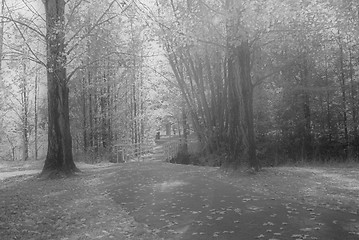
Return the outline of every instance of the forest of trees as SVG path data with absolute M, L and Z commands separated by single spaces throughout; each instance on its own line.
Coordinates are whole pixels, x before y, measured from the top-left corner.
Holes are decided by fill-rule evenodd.
M 121 143 L 152 143 L 156 132 L 164 124 L 172 123 L 180 132 L 187 129 L 187 118 L 199 142 L 202 155 L 219 155 L 222 163 L 235 167 L 245 162 L 257 170 L 263 165 L 275 165 L 291 161 L 342 161 L 359 158 L 359 47 L 359 3 L 355 0 L 108 0 L 41 1 L 31 0 L 5 1 L 1 0 L 0 49 L 1 64 L 0 87 L 0 158 L 7 160 L 38 158 L 44 157 L 46 148 L 52 148 L 54 152 L 70 152 L 53 146 L 52 136 L 74 152 L 74 159 L 83 157 L 92 161 L 111 155 L 114 145 Z M 58 128 L 67 132 L 66 123 L 70 129 L 66 137 L 54 135 Z M 46 101 L 61 92 L 57 102 Z M 51 124 L 53 118 L 60 123 L 59 128 Z M 52 158 L 73 158 L 61 154 Z M 53 11 L 56 6 L 60 11 Z
M 359 2 L 347 0 L 337 1 L 322 0 L 310 1 L 273 0 L 267 1 L 159 1 L 157 15 L 159 20 L 160 36 L 172 69 L 191 117 L 194 129 L 206 152 L 222 154 L 224 162 L 234 166 L 247 161 L 253 168 L 257 168 L 262 164 L 277 164 L 290 161 L 333 160 L 341 161 L 358 158 L 359 143 L 358 134 L 358 40 Z

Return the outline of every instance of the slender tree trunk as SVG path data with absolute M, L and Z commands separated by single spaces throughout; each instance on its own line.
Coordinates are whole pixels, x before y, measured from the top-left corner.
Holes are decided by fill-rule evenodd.
M 23 147 L 22 160 L 24 161 L 28 160 L 28 150 L 29 146 L 28 141 L 28 91 L 26 75 L 26 65 L 27 64 L 23 63 L 23 76 L 21 89 L 21 93 L 22 113 L 22 149 Z
M 209 85 L 211 92 L 211 107 L 212 111 L 211 118 L 212 125 L 218 127 L 217 124 L 217 118 L 216 113 L 218 113 L 217 108 L 219 107 L 219 103 L 218 98 L 219 100 L 219 95 L 217 95 L 217 92 L 215 88 L 215 80 L 213 74 L 210 58 L 208 55 L 208 53 L 206 53 L 205 60 L 205 62 Z
M 4 32 L 4 21 L 2 21 L 0 25 L 0 110 L 2 107 L 2 105 L 4 101 L 2 92 L 4 88 L 3 86 L 2 69 L 3 50 L 3 46 Z M 1 15 L 4 15 L 4 12 L 5 0 L 1 0 Z M 2 127 L 1 124 L 0 127 Z M 1 136 L 0 138 L 1 140 Z
M 89 133 L 89 145 L 92 152 L 94 145 L 95 147 L 94 138 L 94 123 L 93 104 L 93 87 L 91 86 L 92 82 L 92 76 L 91 71 L 88 66 L 88 74 L 87 72 L 89 90 L 88 97 L 88 109 L 89 127 L 88 131 Z
M 143 87 L 143 83 L 144 77 L 142 71 L 140 73 L 139 80 L 140 78 L 139 93 L 139 98 L 138 96 L 139 102 L 139 113 L 140 117 L 139 126 L 140 124 L 139 131 L 139 142 L 143 144 L 144 142 L 144 123 L 145 125 L 144 116 L 144 104 Z M 143 68 L 143 60 L 142 51 L 141 54 L 141 71 Z
M 110 59 L 107 59 L 106 69 L 107 75 L 105 91 L 106 93 L 106 124 L 107 142 L 107 146 L 111 152 L 112 149 L 112 141 L 111 122 L 111 110 L 112 112 L 111 103 L 111 84 L 110 86 L 111 76 Z
M 47 37 L 46 36 L 47 48 L 47 84 L 48 112 L 48 148 L 45 162 L 42 173 L 43 176 L 52 176 L 63 173 L 67 175 L 72 173 L 78 170 L 73 160 L 72 149 L 72 140 L 70 131 L 69 110 L 69 90 L 67 84 L 66 70 L 65 66 L 66 62 L 65 47 L 65 35 L 63 27 L 64 23 L 65 0 L 44 0 L 46 15 Z
M 1 83 L 1 79 L 2 81 L 1 77 L 2 73 L 1 75 L 2 65 L 3 51 L 3 47 L 4 31 L 4 21 L 1 21 L 0 28 L 0 85 Z M 1 11 L 0 15 L 4 15 L 5 0 L 1 0 Z
M 38 72 L 36 69 L 35 81 L 34 106 L 34 127 L 35 141 L 34 145 L 35 155 L 35 162 L 38 158 L 38 109 L 37 111 L 38 105 Z
M 328 60 L 326 55 L 325 59 L 326 63 L 325 75 L 326 85 L 328 89 L 327 88 L 326 95 L 326 119 L 328 130 L 328 141 L 331 142 L 332 140 L 332 135 L 331 118 L 330 97 L 329 84 L 328 67 Z
M 305 159 L 310 159 L 312 156 L 312 147 L 311 126 L 311 117 L 310 104 L 310 100 L 309 95 L 307 91 L 308 87 L 309 75 L 307 59 L 305 58 L 304 58 L 302 67 L 301 76 L 301 82 L 303 89 L 301 93 L 303 111 L 304 121 L 303 133 L 302 142 L 303 151 L 302 152 L 302 158 Z
M 196 97 L 199 111 L 201 114 L 201 120 L 205 130 L 204 139 L 203 139 L 206 146 L 206 150 L 210 153 L 212 153 L 214 149 L 213 146 L 213 132 L 212 132 L 214 124 L 213 125 L 211 114 L 207 100 L 205 94 L 204 80 L 203 71 L 203 67 L 202 60 L 197 56 L 193 61 L 191 54 L 187 51 L 186 57 L 182 59 L 186 63 L 185 65 L 189 74 L 189 79 L 190 81 L 194 80 L 195 88 L 193 83 L 192 86 L 192 94 Z
M 107 63 L 108 72 L 107 91 L 107 107 L 108 105 L 107 111 L 107 115 L 108 117 L 107 122 L 108 142 L 111 151 L 112 151 L 114 136 L 112 130 L 113 112 L 115 112 L 113 106 L 113 96 L 112 92 L 114 92 L 113 84 L 110 83 L 113 82 L 113 74 L 111 70 L 111 59 L 109 59 Z
M 13 161 L 15 161 L 15 148 L 14 144 L 11 140 L 9 136 L 6 134 L 7 139 L 9 143 L 11 146 L 12 160 Z
M 178 59 L 175 53 L 173 52 L 168 48 L 167 51 L 172 54 L 170 54 L 168 59 L 171 67 L 175 75 L 178 84 L 181 91 L 182 96 L 186 103 L 189 109 L 189 111 L 191 115 L 193 126 L 201 144 L 203 144 L 204 134 L 204 132 L 201 126 L 198 115 L 195 110 L 194 103 L 195 102 L 192 96 L 193 89 L 191 92 L 189 89 L 185 81 L 185 71 Z
M 107 118 L 108 104 L 107 106 L 108 101 L 107 85 L 108 78 L 107 73 L 108 75 L 107 70 L 105 67 L 105 63 L 103 64 L 102 69 L 103 67 L 103 86 L 101 86 L 100 106 L 101 108 L 101 130 L 102 142 L 102 146 L 104 149 L 108 147 L 108 142 L 107 123 Z M 106 61 L 104 59 L 103 63 L 104 62 Z
M 186 155 L 188 154 L 188 130 L 187 115 L 185 111 L 185 107 L 183 105 L 182 110 L 182 117 L 183 133 L 183 139 L 181 152 Z
M 345 153 L 347 158 L 347 152 L 349 144 L 348 126 L 347 119 L 347 105 L 346 101 L 347 101 L 345 86 L 345 82 L 344 63 L 344 57 L 343 48 L 340 44 L 340 82 L 342 94 L 342 98 L 343 116 L 344 133 L 345 141 L 345 147 L 346 149 Z
M 100 134 L 100 129 L 101 131 L 100 124 L 101 122 L 99 116 L 99 98 L 98 87 L 95 80 L 93 96 L 93 101 L 94 105 L 93 114 L 94 118 L 93 122 L 94 126 L 93 132 L 94 130 L 93 136 L 94 146 L 94 150 L 97 156 L 99 149 L 99 141 L 101 137 Z M 96 77 L 94 78 L 96 79 Z
M 223 124 L 222 134 L 226 136 L 224 133 L 224 132 L 228 131 L 229 127 L 230 119 L 230 109 L 229 94 L 230 96 L 229 89 L 229 80 L 228 82 L 229 76 L 229 71 L 228 66 L 229 68 L 228 62 L 226 58 L 224 58 L 223 63 L 223 71 L 222 75 L 224 76 L 220 76 L 218 77 L 225 79 L 223 80 L 222 93 L 222 103 L 223 109 L 221 109 L 221 113 L 219 114 L 222 118 L 223 122 L 222 126 Z M 221 122 L 221 119 L 219 119 L 219 122 Z
M 359 141 L 358 134 L 358 128 L 357 109 L 356 99 L 357 95 L 357 89 L 355 85 L 354 75 L 353 58 L 351 49 L 349 47 L 349 67 L 350 67 L 349 71 L 351 94 L 351 105 L 353 126 L 354 144 L 354 151 L 357 152 L 358 150 L 358 139 Z
M 87 131 L 87 123 L 86 118 L 87 120 L 86 109 L 86 83 L 85 78 L 86 77 L 82 76 L 82 112 L 83 118 L 82 127 L 83 127 L 82 131 L 83 137 L 83 148 L 86 153 L 88 149 Z
M 136 144 L 138 143 L 138 131 L 137 114 L 137 94 L 136 83 L 133 83 L 133 87 L 132 85 L 133 90 L 132 94 L 133 94 L 133 127 L 134 134 L 133 136 L 135 145 Z M 134 80 L 135 82 L 135 79 Z

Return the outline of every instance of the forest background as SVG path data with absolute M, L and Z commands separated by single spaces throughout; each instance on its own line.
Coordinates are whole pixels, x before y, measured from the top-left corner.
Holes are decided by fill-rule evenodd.
M 64 29 L 66 54 L 67 82 L 69 89 L 70 121 L 74 158 L 94 162 L 111 157 L 113 146 L 119 143 L 153 143 L 157 131 L 166 125 L 171 125 L 172 131 L 185 136 L 192 131 L 200 143 L 200 155 L 216 156 L 211 164 L 236 166 L 245 162 L 254 168 L 268 164 L 275 165 L 291 161 L 343 161 L 358 158 L 359 148 L 358 127 L 359 3 L 354 0 L 250 0 L 160 0 L 98 1 L 73 0 L 66 2 Z M 47 144 L 46 47 L 46 24 L 42 2 L 33 0 L 6 1 L 1 0 L 0 53 L 1 58 L 0 105 L 0 159 L 7 160 L 43 159 L 46 153 Z

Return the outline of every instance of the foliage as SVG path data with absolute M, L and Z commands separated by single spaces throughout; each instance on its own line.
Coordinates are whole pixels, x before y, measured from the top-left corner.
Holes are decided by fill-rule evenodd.
M 226 1 L 222 4 L 215 1 L 158 1 L 159 10 L 152 16 L 158 24 L 168 59 L 192 118 L 192 124 L 200 140 L 209 153 L 224 151 L 230 155 L 227 161 L 243 162 L 248 160 L 251 166 L 256 167 L 257 156 L 265 164 L 277 164 L 283 161 L 335 157 L 339 158 L 358 157 L 358 120 L 357 89 L 358 63 L 357 59 L 358 21 L 355 15 L 358 11 L 358 6 L 352 1 L 337 2 L 324 0 L 312 1 Z M 252 120 L 256 137 L 255 143 L 250 141 Z M 256 157 L 250 153 L 256 149 Z M 251 72 L 246 78 L 244 71 Z M 245 64 L 250 64 L 248 71 Z
M 163 125 L 170 124 L 180 134 L 191 128 L 196 134 L 204 154 L 226 156 L 221 162 L 232 165 L 247 163 L 258 171 L 261 164 L 272 165 L 291 160 L 296 161 L 316 159 L 326 160 L 333 157 L 340 159 L 358 158 L 359 151 L 358 77 L 359 66 L 357 45 L 359 40 L 358 4 L 352 0 L 335 1 L 331 0 L 299 1 L 259 0 L 223 1 L 203 0 L 139 1 L 90 1 L 78 0 L 69 2 L 66 6 L 64 27 L 67 76 L 66 83 L 70 90 L 70 106 L 71 132 L 76 153 L 97 158 L 104 152 L 110 152 L 117 143 L 152 143 L 156 133 Z M 4 48 L 3 75 L 9 76 L 6 85 L 10 91 L 2 92 L 1 109 L 1 125 L 12 122 L 3 132 L 5 137 L 0 138 L 6 155 L 25 144 L 15 144 L 25 131 L 16 130 L 9 113 L 9 102 L 2 100 L 11 94 L 19 99 L 21 86 L 19 81 L 22 69 L 19 60 L 28 61 L 26 82 L 29 100 L 29 109 L 34 108 L 33 80 L 35 72 L 40 80 L 44 75 L 30 61 L 45 66 L 43 47 L 45 25 L 42 8 L 26 13 L 12 9 L 16 4 L 5 6 L 4 23 Z M 27 130 L 30 138 L 34 139 L 32 128 L 42 129 L 46 119 L 41 111 L 36 114 L 41 121 L 35 122 L 30 110 Z M 11 106 L 13 112 L 21 112 L 20 104 Z M 18 118 L 17 123 L 26 123 Z M 26 8 L 34 10 L 31 4 Z M 39 95 L 44 92 L 40 86 Z M 17 32 L 11 35 L 7 32 Z

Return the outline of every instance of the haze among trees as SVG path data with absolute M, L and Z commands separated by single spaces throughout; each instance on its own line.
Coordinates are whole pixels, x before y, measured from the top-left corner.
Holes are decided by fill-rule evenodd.
M 352 0 L 127 0 L 70 0 L 21 0 L 13 1 L 1 0 L 0 48 L 1 67 L 0 96 L 0 158 L 6 160 L 46 159 L 43 173 L 60 172 L 71 173 L 77 170 L 74 161 L 82 159 L 94 162 L 111 158 L 116 144 L 152 144 L 157 131 L 163 124 L 172 124 L 182 136 L 192 133 L 200 143 L 199 156 L 217 156 L 216 165 L 235 167 L 245 164 L 256 170 L 263 166 L 302 161 L 340 161 L 357 160 L 359 152 L 359 98 L 359 2 Z

